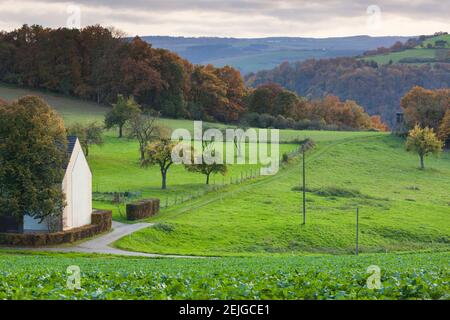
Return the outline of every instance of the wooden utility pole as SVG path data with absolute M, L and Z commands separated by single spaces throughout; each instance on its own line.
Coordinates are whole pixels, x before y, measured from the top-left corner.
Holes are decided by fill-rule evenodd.
M 306 223 L 306 184 L 305 165 L 305 148 L 303 144 L 302 149 L 302 164 L 303 168 L 302 169 L 303 175 L 302 179 L 303 177 L 303 225 L 307 224 Z
M 356 243 L 355 252 L 357 256 L 359 252 L 358 242 L 360 240 L 358 239 L 359 231 L 359 208 L 357 208 L 356 211 Z

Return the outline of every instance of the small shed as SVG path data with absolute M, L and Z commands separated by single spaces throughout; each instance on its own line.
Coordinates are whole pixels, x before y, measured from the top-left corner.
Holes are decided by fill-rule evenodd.
M 67 153 L 68 159 L 67 165 L 65 168 L 65 174 L 61 186 L 62 190 L 65 195 L 66 206 L 61 217 L 58 217 L 59 221 L 50 221 L 50 219 L 45 219 L 41 221 L 25 214 L 23 221 L 23 232 L 40 232 L 63 231 L 91 224 L 92 206 L 92 175 L 87 161 L 78 138 L 74 136 L 69 136 Z

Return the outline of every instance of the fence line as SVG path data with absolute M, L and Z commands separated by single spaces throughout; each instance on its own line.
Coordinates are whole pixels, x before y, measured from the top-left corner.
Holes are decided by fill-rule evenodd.
M 222 189 L 232 185 L 238 185 L 242 183 L 250 180 L 259 178 L 261 176 L 259 167 L 256 168 L 252 168 L 241 171 L 238 174 L 234 176 L 233 175 L 229 177 L 229 183 L 227 183 L 228 179 L 224 176 L 222 176 L 222 182 L 216 183 L 216 178 L 217 177 L 213 176 L 213 182 L 205 188 L 203 188 L 198 191 L 194 191 L 180 194 L 179 192 L 175 192 L 173 197 L 168 194 L 161 197 L 161 207 L 166 208 L 183 203 L 190 200 L 199 198 L 207 194 L 212 192 L 216 192 Z M 299 147 L 292 150 L 287 154 L 288 158 L 292 158 L 300 153 L 300 147 Z M 97 181 L 96 186 L 96 192 L 99 193 L 99 184 Z M 284 162 L 283 161 L 283 155 L 281 155 L 279 159 L 280 163 Z M 114 191 L 109 193 L 115 193 Z

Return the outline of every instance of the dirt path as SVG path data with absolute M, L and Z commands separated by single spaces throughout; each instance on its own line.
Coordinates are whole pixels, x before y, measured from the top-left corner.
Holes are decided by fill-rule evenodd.
M 126 224 L 114 221 L 113 220 L 112 231 L 108 233 L 80 243 L 70 246 L 46 247 L 37 248 L 25 247 L 20 248 L 16 247 L 8 247 L 5 249 L 47 252 L 66 252 L 89 253 L 109 254 L 127 256 L 134 256 L 155 258 L 159 257 L 180 258 L 201 258 L 199 257 L 176 255 L 166 255 L 145 253 L 122 250 L 109 246 L 114 242 L 123 237 L 131 235 L 132 233 L 145 228 L 153 226 L 153 223 L 146 223 Z

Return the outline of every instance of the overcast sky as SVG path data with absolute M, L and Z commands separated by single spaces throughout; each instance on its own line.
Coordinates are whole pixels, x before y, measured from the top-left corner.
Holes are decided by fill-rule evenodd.
M 100 24 L 104 26 L 113 26 L 124 31 L 128 36 L 139 35 L 204 36 L 237 37 L 301 36 L 321 37 L 359 35 L 412 35 L 429 34 L 439 31 L 450 31 L 450 0 L 374 0 L 364 1 L 360 0 L 346 1 L 324 0 L 320 1 L 282 0 L 165 0 L 158 1 L 130 0 L 90 0 L 74 1 L 40 0 L 32 1 L 0 0 L 0 30 L 12 30 L 24 24 L 38 24 L 51 27 L 59 27 L 68 26 L 73 27 Z

